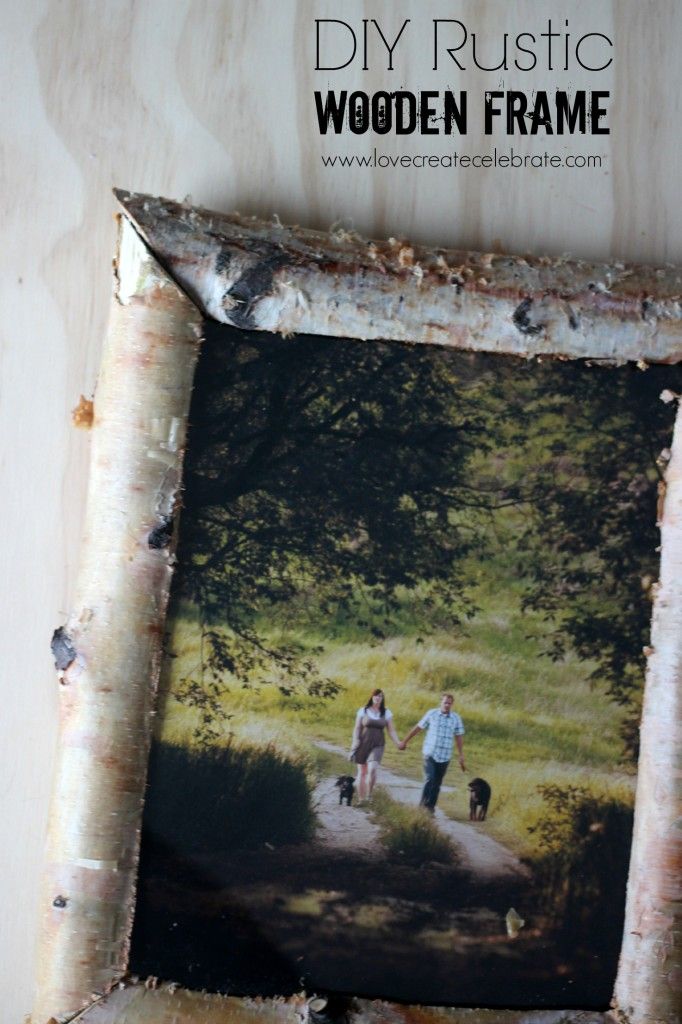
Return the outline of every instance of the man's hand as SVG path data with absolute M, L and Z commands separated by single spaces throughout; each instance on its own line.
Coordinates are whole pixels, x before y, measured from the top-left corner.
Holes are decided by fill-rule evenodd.
M 466 771 L 466 767 L 463 755 L 459 757 L 459 762 L 461 770 L 464 772 Z
M 403 751 L 407 748 L 407 744 L 405 740 L 399 742 L 397 746 L 399 750 Z
M 405 750 L 409 742 L 412 738 L 420 732 L 423 731 L 419 725 L 415 725 L 407 734 L 402 742 L 402 746 L 401 749 Z

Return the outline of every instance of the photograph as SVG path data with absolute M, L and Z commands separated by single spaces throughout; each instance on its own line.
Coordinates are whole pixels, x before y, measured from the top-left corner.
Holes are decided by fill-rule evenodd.
M 304 990 L 437 1005 L 607 1008 L 611 996 L 623 929 L 645 657 L 658 564 L 657 505 L 671 442 L 674 409 L 660 400 L 661 391 L 682 389 L 679 367 L 614 366 L 459 352 L 443 348 L 298 335 L 289 339 L 206 322 L 190 412 L 175 575 L 167 621 L 143 827 L 141 861 L 130 962 L 133 973 L 172 979 L 189 988 L 236 995 L 285 996 Z

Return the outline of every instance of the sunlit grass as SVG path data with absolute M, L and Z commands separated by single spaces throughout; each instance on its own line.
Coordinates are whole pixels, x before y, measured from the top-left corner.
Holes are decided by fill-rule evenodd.
M 633 780 L 620 768 L 619 709 L 604 696 L 603 690 L 590 679 L 595 666 L 572 657 L 557 663 L 542 655 L 541 637 L 548 629 L 537 614 L 522 614 L 519 606 L 520 582 L 505 568 L 504 586 L 488 571 L 478 570 L 477 613 L 463 626 L 429 632 L 411 629 L 406 621 L 382 642 L 372 643 L 336 622 L 331 637 L 319 626 L 287 633 L 309 648 L 323 647 L 318 659 L 319 673 L 340 685 L 340 692 L 329 702 L 299 694 L 289 698 L 257 675 L 248 690 L 227 677 L 221 701 L 226 715 L 218 745 L 236 741 L 265 745 L 273 742 L 286 753 L 314 757 L 314 740 L 322 739 L 348 750 L 355 713 L 376 686 L 384 689 L 399 735 L 403 736 L 438 699 L 442 691 L 452 691 L 466 727 L 465 750 L 468 771 L 463 776 L 454 760 L 444 782 L 456 789 L 441 794 L 440 806 L 455 819 L 468 819 L 467 780 L 478 775 L 490 781 L 493 793 L 485 830 L 521 853 L 532 852 L 535 841 L 528 831 L 544 808 L 537 787 L 542 784 L 582 785 L 599 795 L 622 795 L 632 790 Z M 192 746 L 199 721 L 197 710 L 179 703 L 171 694 L 180 679 L 200 672 L 201 657 L 199 627 L 192 615 L 175 617 L 170 645 L 174 658 L 165 660 L 157 735 L 165 741 Z M 403 754 L 389 743 L 383 763 L 393 771 L 421 779 L 421 744 L 418 735 Z M 273 640 L 282 629 L 276 622 L 268 627 Z
M 372 801 L 372 813 L 380 828 L 382 842 L 393 862 L 419 866 L 431 862 L 451 864 L 457 861 L 456 852 L 451 842 L 439 829 L 427 811 L 419 807 L 407 806 L 392 799 L 380 789 L 375 791 Z

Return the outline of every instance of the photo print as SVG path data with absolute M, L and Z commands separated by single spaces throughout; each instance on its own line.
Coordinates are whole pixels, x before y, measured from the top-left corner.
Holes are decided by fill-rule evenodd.
M 207 322 L 192 401 L 177 554 L 148 781 L 130 969 L 200 990 L 261 997 L 306 991 L 442 1005 L 606 1008 L 611 996 L 622 935 L 645 659 L 658 566 L 657 506 L 675 412 L 658 398 L 665 388 L 682 391 L 679 369 L 484 355 L 433 347 L 244 331 Z

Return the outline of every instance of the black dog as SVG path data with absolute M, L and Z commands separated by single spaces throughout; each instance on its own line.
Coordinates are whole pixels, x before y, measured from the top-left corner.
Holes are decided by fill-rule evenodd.
M 339 777 L 335 785 L 340 790 L 339 795 L 339 804 L 341 805 L 344 799 L 346 800 L 347 806 L 351 806 L 354 792 L 354 781 L 352 777 L 344 775 Z
M 469 819 L 472 821 L 476 820 L 483 821 L 485 820 L 491 796 L 491 787 L 486 781 L 480 778 L 474 778 L 468 785 L 470 796 L 470 808 Z

